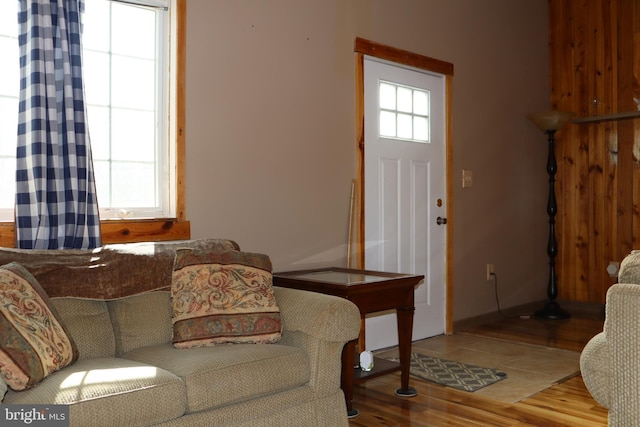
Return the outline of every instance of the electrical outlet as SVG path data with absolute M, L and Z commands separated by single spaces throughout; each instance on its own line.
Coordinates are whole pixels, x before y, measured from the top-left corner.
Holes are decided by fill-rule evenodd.
M 494 272 L 494 265 L 492 264 L 487 264 L 486 268 L 487 274 L 487 281 L 491 280 L 492 277 L 491 277 Z

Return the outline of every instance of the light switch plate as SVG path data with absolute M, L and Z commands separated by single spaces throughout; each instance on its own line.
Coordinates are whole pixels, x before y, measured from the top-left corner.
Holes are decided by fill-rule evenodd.
M 462 170 L 462 187 L 465 188 L 472 187 L 473 181 L 472 171 L 470 170 Z

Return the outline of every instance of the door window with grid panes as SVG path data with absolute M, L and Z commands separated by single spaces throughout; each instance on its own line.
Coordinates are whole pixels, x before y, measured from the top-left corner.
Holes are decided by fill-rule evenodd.
M 429 142 L 429 91 L 384 81 L 379 81 L 379 136 L 386 138 L 395 138 L 418 142 Z

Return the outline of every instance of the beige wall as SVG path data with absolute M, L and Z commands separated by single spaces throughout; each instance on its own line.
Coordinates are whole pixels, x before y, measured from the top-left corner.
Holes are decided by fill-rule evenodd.
M 187 215 L 192 225 L 192 237 L 222 237 L 235 239 L 246 250 L 270 254 L 276 271 L 328 265 L 345 265 L 351 180 L 357 176 L 355 137 L 355 55 L 352 47 L 356 36 L 453 63 L 455 68 L 453 106 L 454 186 L 454 321 L 497 310 L 492 286 L 485 281 L 485 264 L 493 263 L 499 278 L 501 308 L 544 299 L 547 279 L 546 234 L 546 139 L 524 116 L 529 112 L 548 108 L 548 25 L 546 0 L 376 0 L 187 0 Z M 473 170 L 474 187 L 461 189 L 461 169 Z

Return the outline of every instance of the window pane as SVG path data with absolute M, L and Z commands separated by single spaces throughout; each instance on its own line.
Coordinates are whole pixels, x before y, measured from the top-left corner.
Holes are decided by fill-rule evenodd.
M 103 53 L 88 51 L 83 51 L 84 58 L 83 69 L 83 74 L 84 78 L 87 104 L 102 105 L 109 105 L 110 98 L 109 87 L 110 82 L 109 63 L 109 54 Z
M 384 111 L 380 111 L 380 136 L 395 137 L 396 135 L 396 117 L 395 119 L 396 114 L 392 112 Z
M 4 158 L 0 157 L 0 208 L 5 209 L 13 209 L 15 202 L 15 170 L 16 162 L 15 158 Z
M 403 114 L 398 114 L 397 119 L 397 136 L 400 138 L 411 139 L 413 134 L 413 124 L 411 115 Z
M 109 144 L 110 138 L 110 126 L 109 107 L 93 106 L 88 106 L 88 123 L 92 154 L 94 160 L 105 160 L 109 158 L 110 152 Z
M 110 42 L 110 20 L 105 18 L 109 17 L 110 3 L 104 0 L 89 0 L 86 4 L 83 20 L 83 30 L 82 39 L 83 49 L 87 49 L 105 52 L 109 52 Z
M 151 112 L 135 111 L 114 108 L 112 112 L 112 142 L 111 159 L 116 160 L 139 161 L 146 161 L 153 162 L 155 159 L 155 141 L 154 114 Z
M 112 105 L 119 107 L 139 109 L 153 110 L 155 101 L 155 76 L 154 61 L 118 56 L 113 56 L 112 61 L 113 66 L 112 99 Z
M 96 161 L 94 162 L 98 199 L 109 203 L 107 207 L 113 207 L 117 208 L 124 207 L 152 208 L 156 206 L 153 164 L 145 163 L 137 163 Z
M 155 27 L 155 11 L 127 5 L 123 4 L 113 3 L 113 21 L 118 30 L 113 32 L 113 37 L 112 52 L 115 54 L 150 59 L 155 59 L 155 38 L 156 34 Z M 135 39 L 135 43 L 131 42 Z
M 415 90 L 413 96 L 414 96 L 413 101 L 413 110 L 414 114 L 426 116 L 429 115 L 429 102 L 428 93 L 424 91 Z
M 16 155 L 17 137 L 18 109 L 18 98 L 6 98 L 0 97 L 0 156 L 9 156 L 13 157 Z
M 403 112 L 411 113 L 413 104 L 412 99 L 412 90 L 407 88 L 401 87 L 397 87 L 397 106 L 398 104 L 397 110 Z
M 110 169 L 110 162 L 108 161 L 96 160 L 94 157 L 94 175 L 96 183 L 96 190 L 99 207 L 102 208 L 111 206 L 111 196 L 110 192 L 111 186 L 110 182 L 111 178 Z
M 396 110 L 396 95 L 395 86 L 383 83 L 380 83 L 380 97 L 379 101 L 380 105 L 379 105 L 381 109 Z
M 121 162 L 114 162 L 112 166 L 113 174 L 115 178 L 112 183 L 112 207 L 139 207 L 143 208 L 156 206 L 155 189 L 155 169 L 153 164 L 133 162 L 129 163 Z
M 8 96 L 19 97 L 19 92 L 20 79 L 19 70 L 19 49 L 17 40 L 18 39 L 0 36 L 0 55 L 2 55 L 2 66 L 0 66 L 0 96 Z
M 5 0 L 0 0 L 0 34 L 9 36 L 17 38 L 18 34 L 18 19 L 17 14 L 18 6 L 19 2 L 12 0 L 9 1 Z
M 420 141 L 425 141 L 425 142 L 429 140 L 429 123 L 427 119 L 423 117 L 414 116 L 413 119 L 414 126 L 413 133 L 413 139 Z

